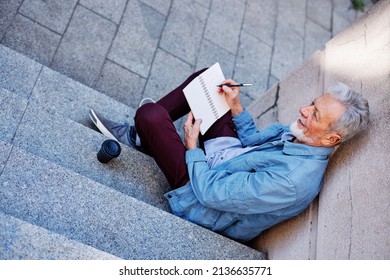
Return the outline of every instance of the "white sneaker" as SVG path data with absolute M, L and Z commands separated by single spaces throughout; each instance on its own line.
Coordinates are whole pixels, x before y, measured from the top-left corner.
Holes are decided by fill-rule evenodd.
M 144 98 L 140 101 L 139 106 L 140 107 L 146 104 L 151 103 L 157 103 L 151 98 L 145 97 L 147 98 Z

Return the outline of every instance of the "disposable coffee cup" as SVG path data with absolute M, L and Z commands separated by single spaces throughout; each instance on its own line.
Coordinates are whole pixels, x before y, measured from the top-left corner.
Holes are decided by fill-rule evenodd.
M 102 163 L 107 163 L 113 159 L 119 156 L 121 152 L 121 148 L 119 143 L 117 141 L 109 139 L 110 140 L 105 140 L 102 144 L 100 149 L 98 153 L 97 154 L 97 159 Z

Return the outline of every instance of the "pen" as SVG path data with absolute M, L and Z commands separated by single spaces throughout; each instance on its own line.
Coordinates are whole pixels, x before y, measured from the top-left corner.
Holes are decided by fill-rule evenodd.
M 231 87 L 245 87 L 252 86 L 252 84 L 248 83 L 243 83 L 239 84 L 220 84 L 216 86 L 219 87 L 226 86 Z

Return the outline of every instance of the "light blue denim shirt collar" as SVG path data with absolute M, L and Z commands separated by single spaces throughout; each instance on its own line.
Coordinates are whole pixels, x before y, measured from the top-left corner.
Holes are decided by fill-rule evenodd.
M 283 151 L 285 154 L 292 155 L 303 155 L 324 156 L 329 156 L 334 151 L 334 147 L 324 147 L 312 146 L 304 144 L 292 142 L 289 141 L 295 137 L 290 133 L 284 133 L 281 139 L 284 143 Z

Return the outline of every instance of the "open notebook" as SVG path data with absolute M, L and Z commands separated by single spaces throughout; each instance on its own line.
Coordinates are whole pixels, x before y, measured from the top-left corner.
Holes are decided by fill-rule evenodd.
M 195 78 L 193 81 L 184 88 L 184 94 L 190 107 L 195 119 L 201 119 L 202 121 L 200 128 L 201 135 L 204 135 L 214 122 L 217 120 L 230 110 L 224 95 L 219 95 L 217 85 L 221 84 L 225 79 L 219 63 L 215 63 L 215 64 Z

